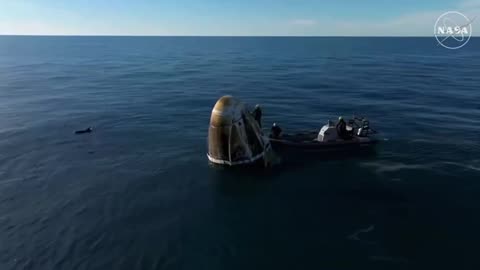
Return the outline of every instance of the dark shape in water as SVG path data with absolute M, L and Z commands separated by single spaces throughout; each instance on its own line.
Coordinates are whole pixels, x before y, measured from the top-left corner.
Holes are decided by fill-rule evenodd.
M 81 134 L 90 133 L 94 130 L 90 127 L 87 127 L 89 128 L 83 130 L 79 130 L 75 131 L 75 134 Z

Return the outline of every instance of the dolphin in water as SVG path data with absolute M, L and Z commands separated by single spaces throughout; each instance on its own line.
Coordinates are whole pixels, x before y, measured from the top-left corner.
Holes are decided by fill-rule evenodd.
M 90 127 L 87 127 L 89 128 L 83 130 L 79 130 L 75 131 L 75 134 L 79 134 L 90 133 L 94 130 Z

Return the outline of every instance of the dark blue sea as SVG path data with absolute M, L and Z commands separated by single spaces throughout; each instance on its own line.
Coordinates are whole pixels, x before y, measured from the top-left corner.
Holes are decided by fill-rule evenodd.
M 460 50 L 448 50 L 438 45 L 435 38 L 315 38 L 181 37 L 18 37 L 2 36 L 0 40 L 0 269 L 242 269 L 480 269 L 478 258 L 480 235 L 480 38 L 474 38 Z M 220 96 L 231 94 L 250 104 L 262 104 L 266 129 L 275 121 L 287 132 L 318 129 L 329 119 L 359 115 L 367 116 L 385 140 L 377 147 L 376 155 L 304 160 L 300 164 L 279 166 L 264 170 L 229 170 L 209 166 L 206 155 L 206 140 L 211 109 Z M 92 134 L 75 135 L 73 131 L 91 126 L 95 130 Z

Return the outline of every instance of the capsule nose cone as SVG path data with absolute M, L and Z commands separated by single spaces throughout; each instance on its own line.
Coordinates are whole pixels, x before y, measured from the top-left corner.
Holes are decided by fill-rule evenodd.
M 214 126 L 221 126 L 228 125 L 237 120 L 240 119 L 244 110 L 244 105 L 237 99 L 231 96 L 222 96 L 216 103 L 212 111 L 211 117 L 210 124 Z

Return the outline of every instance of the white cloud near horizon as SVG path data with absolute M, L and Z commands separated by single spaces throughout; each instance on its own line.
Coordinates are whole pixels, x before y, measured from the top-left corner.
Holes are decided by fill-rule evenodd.
M 289 22 L 293 25 L 308 26 L 316 25 L 317 23 L 317 21 L 310 19 L 296 19 Z
M 345 20 L 337 20 L 330 18 L 327 20 L 315 21 L 315 24 L 306 24 L 303 30 L 309 35 L 313 35 L 317 32 L 322 32 L 322 35 L 331 36 L 429 36 L 433 35 L 434 25 L 439 16 L 446 12 L 451 10 L 440 10 L 425 11 L 407 14 L 380 21 L 372 21 L 363 19 Z M 459 4 L 456 11 L 461 12 L 471 19 L 475 19 L 472 24 L 473 30 L 473 36 L 480 36 L 480 0 L 467 0 Z M 297 23 L 296 26 L 302 26 L 302 23 Z M 301 19 L 295 20 L 299 22 L 305 21 Z M 318 26 L 318 28 L 314 28 L 311 26 Z
M 463 9 L 480 9 L 480 0 L 466 0 L 462 2 L 459 7 Z

